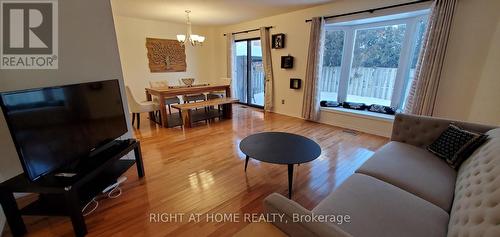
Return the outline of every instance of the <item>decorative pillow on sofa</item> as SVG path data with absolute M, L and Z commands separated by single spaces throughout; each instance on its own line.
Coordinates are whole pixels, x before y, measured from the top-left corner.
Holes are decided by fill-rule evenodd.
M 464 130 L 454 124 L 450 124 L 448 128 L 430 145 L 426 148 L 431 152 L 440 157 L 446 160 L 447 163 L 453 168 L 457 169 L 464 160 L 472 154 L 474 150 L 484 143 L 487 139 L 487 135 L 472 132 Z
M 473 152 L 477 149 L 488 140 L 488 135 L 484 134 L 481 134 L 480 136 L 473 141 L 467 146 L 460 150 L 456 157 L 456 158 L 450 166 L 456 169 L 458 169 L 461 164 L 470 156 L 471 156 Z

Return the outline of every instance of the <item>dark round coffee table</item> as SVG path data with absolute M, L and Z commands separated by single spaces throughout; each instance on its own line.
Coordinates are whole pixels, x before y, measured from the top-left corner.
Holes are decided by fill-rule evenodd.
M 245 166 L 245 173 L 250 158 L 269 163 L 288 165 L 289 197 L 290 199 L 292 194 L 293 172 L 294 164 L 300 164 L 312 161 L 319 157 L 321 153 L 321 149 L 319 145 L 312 140 L 302 136 L 294 134 L 282 132 L 264 132 L 251 135 L 243 139 L 240 144 L 240 150 L 246 155 Z

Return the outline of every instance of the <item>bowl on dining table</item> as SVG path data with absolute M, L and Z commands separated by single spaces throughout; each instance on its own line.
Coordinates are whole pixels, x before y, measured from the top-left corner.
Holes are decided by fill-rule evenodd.
M 181 81 L 187 86 L 192 86 L 195 80 L 194 78 L 182 78 Z

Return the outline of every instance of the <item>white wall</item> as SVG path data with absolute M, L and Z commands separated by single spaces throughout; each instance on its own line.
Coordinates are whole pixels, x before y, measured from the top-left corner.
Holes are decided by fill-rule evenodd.
M 111 79 L 119 79 L 122 88 L 122 97 L 125 98 L 123 80 L 117 45 L 115 32 L 110 3 L 106 0 L 88 0 L 84 1 L 59 1 L 59 70 L 0 70 L 0 91 L 7 91 L 67 84 L 96 81 Z M 0 175 L 7 179 L 20 173 L 22 169 L 4 118 L 2 113 L 0 117 L 0 148 L 2 155 L 0 162 Z M 130 131 L 130 119 L 127 112 L 127 119 Z M 128 104 L 124 100 L 125 110 Z M 125 136 L 130 137 L 130 132 Z
M 488 70 L 482 66 L 488 61 L 498 58 L 496 53 L 493 57 L 487 54 L 493 45 L 498 46 L 498 36 L 495 41 L 492 38 L 495 31 L 500 13 L 500 0 L 459 0 L 457 9 L 453 24 L 440 86 L 436 103 L 435 115 L 462 120 L 472 120 L 485 123 L 498 123 L 498 113 L 483 113 L 483 116 L 469 116 L 475 108 L 483 108 L 486 100 L 491 102 L 487 106 L 499 108 L 500 93 L 492 93 L 493 84 L 498 85 L 498 73 L 485 72 L 489 70 L 497 70 L 498 66 L 491 66 Z M 333 3 L 293 12 L 241 23 L 218 28 L 216 49 L 215 62 L 226 62 L 225 41 L 222 34 L 226 32 L 233 32 L 267 26 L 273 26 L 270 33 L 286 33 L 286 48 L 272 51 L 275 86 L 275 112 L 296 117 L 301 117 L 303 90 L 295 90 L 289 89 L 289 78 L 294 77 L 304 79 L 308 45 L 310 24 L 303 21 L 314 16 L 331 15 L 343 13 L 406 2 L 406 0 L 385 0 L 381 1 L 359 0 L 338 0 Z M 295 57 L 294 68 L 290 70 L 280 70 L 280 57 L 289 54 Z M 226 72 L 226 63 L 216 63 L 216 76 L 223 76 Z M 365 130 L 378 126 L 367 120 L 356 126 L 363 126 Z M 478 95 L 476 88 L 484 83 L 481 90 L 488 94 L 487 98 Z M 254 38 L 255 34 L 243 34 L 238 37 Z M 332 117 L 321 112 L 321 116 Z M 281 100 L 285 100 L 285 104 L 281 104 Z M 390 135 L 390 130 L 384 132 Z
M 476 90 L 469 117 L 471 121 L 475 121 L 486 122 L 492 124 L 500 125 L 500 108 L 499 104 L 500 80 L 500 18 L 499 16 L 496 26 L 496 31 L 492 38 L 489 46 L 488 55 L 482 71 L 481 78 Z
M 500 1 L 496 0 L 459 0 L 455 15 L 451 32 L 442 75 L 439 87 L 435 110 L 435 116 L 445 117 L 463 120 L 473 120 L 477 122 L 490 123 L 500 125 L 498 122 L 498 109 L 496 115 L 482 109 L 486 107 L 481 103 L 486 103 L 495 108 L 500 108 L 500 93 L 489 90 L 486 88 L 498 88 L 499 79 L 498 74 L 490 73 L 482 73 L 486 65 L 491 64 L 495 56 L 488 54 L 492 44 L 496 46 L 496 56 L 498 61 L 498 50 L 499 38 L 493 39 L 495 33 L 500 15 Z M 485 95 L 478 94 L 478 87 L 481 83 L 486 90 L 484 92 L 489 94 Z M 478 117 L 470 113 L 485 112 L 484 116 Z M 479 98 L 484 98 L 486 95 L 491 102 Z M 498 64 L 492 67 L 498 68 Z
M 212 83 L 215 79 L 215 70 L 212 65 L 215 63 L 212 60 L 214 55 L 213 48 L 215 41 L 213 34 L 213 28 L 207 27 L 199 27 L 193 26 L 193 33 L 206 36 L 206 40 L 202 46 L 193 47 L 189 45 L 186 48 L 186 52 L 187 72 L 173 72 L 151 73 L 148 66 L 148 62 L 146 44 L 146 38 L 176 39 L 176 34 L 185 34 L 186 30 L 186 24 L 182 24 L 159 21 L 146 20 L 115 15 L 117 37 L 125 84 L 129 86 L 137 99 L 145 100 L 145 88 L 149 86 L 149 81 L 162 80 L 166 80 L 175 86 L 179 82 L 179 78 L 188 77 L 192 77 L 196 79 L 196 83 Z

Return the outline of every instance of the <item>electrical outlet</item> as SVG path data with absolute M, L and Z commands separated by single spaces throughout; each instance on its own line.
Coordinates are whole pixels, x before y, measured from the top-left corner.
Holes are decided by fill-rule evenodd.
M 281 104 L 285 104 L 285 100 L 283 98 L 281 101 Z

